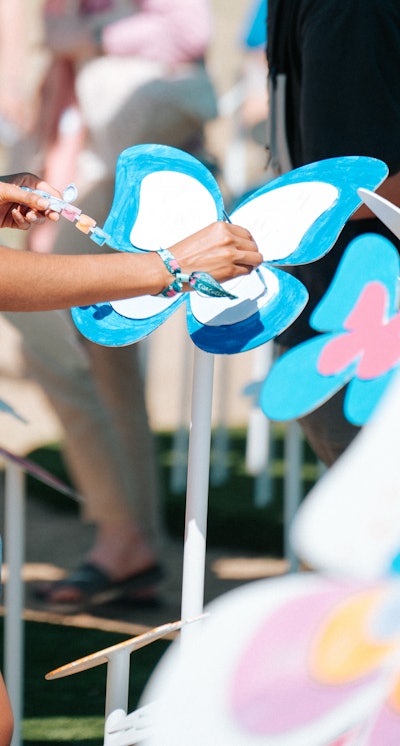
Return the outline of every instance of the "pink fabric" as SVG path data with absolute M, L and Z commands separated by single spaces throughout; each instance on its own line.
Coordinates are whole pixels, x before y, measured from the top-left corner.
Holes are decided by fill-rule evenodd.
M 114 56 L 134 55 L 171 64 L 190 62 L 200 58 L 204 55 L 210 40 L 211 32 L 211 18 L 208 3 L 203 0 L 142 0 L 136 3 L 137 12 L 130 16 L 106 26 L 103 32 L 102 39 L 104 52 Z

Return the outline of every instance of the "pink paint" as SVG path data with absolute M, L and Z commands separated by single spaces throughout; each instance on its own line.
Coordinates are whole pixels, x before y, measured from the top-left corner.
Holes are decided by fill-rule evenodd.
M 326 344 L 320 355 L 317 365 L 318 372 L 325 376 L 334 375 L 341 372 L 353 362 L 358 360 L 356 376 L 361 379 L 372 379 L 383 375 L 397 365 L 400 359 L 400 313 L 395 314 L 387 321 L 387 291 L 384 285 L 378 282 L 370 282 L 363 290 L 354 308 L 345 321 L 344 327 L 349 331 L 336 337 Z
M 324 592 L 311 593 L 306 596 L 290 600 L 269 616 L 255 634 L 242 654 L 233 676 L 230 700 L 232 715 L 244 732 L 272 737 L 293 734 L 300 729 L 317 725 L 326 717 L 336 711 L 339 715 L 341 707 L 355 695 L 360 696 L 365 685 L 370 683 L 379 673 L 372 671 L 370 675 L 358 677 L 356 681 L 338 686 L 327 685 L 316 680 L 310 669 L 310 650 L 316 635 L 329 614 L 334 610 L 336 604 L 347 599 L 352 591 L 348 589 L 341 588 Z M 354 723 L 347 717 L 346 722 L 336 723 L 332 734 L 332 746 L 344 746 L 349 735 L 349 728 L 354 729 Z M 344 731 L 338 739 L 338 729 Z

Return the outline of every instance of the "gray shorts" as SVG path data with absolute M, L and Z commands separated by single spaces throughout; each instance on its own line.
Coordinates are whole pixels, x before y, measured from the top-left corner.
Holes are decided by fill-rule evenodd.
M 351 442 L 360 430 L 360 427 L 351 424 L 345 417 L 343 411 L 343 405 L 345 393 L 344 388 L 320 407 L 304 417 L 300 418 L 298 421 L 308 442 L 320 460 L 327 466 L 331 466 L 339 457 Z

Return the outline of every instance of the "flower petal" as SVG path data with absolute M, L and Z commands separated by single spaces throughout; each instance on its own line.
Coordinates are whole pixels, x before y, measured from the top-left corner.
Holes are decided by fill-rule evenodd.
M 162 246 L 169 246 L 223 217 L 223 200 L 217 183 L 207 168 L 191 155 L 177 149 L 160 145 L 138 145 L 123 151 L 117 161 L 115 194 L 112 207 L 104 228 L 110 236 L 109 245 L 120 250 L 131 251 L 157 250 Z M 82 334 L 93 341 L 105 345 L 116 346 L 134 343 L 148 335 L 162 324 L 184 301 L 184 296 L 168 299 L 144 296 L 125 300 L 72 309 L 72 315 L 74 322 Z
M 233 212 L 230 217 L 233 223 L 246 227 L 252 234 L 265 261 L 279 261 L 285 260 L 295 252 L 304 235 L 308 232 L 318 218 L 335 203 L 338 197 L 338 190 L 330 184 L 315 181 L 290 184 L 285 184 L 276 189 L 265 191 L 260 190 L 251 198 Z
M 270 419 L 281 421 L 295 419 L 304 415 L 315 409 L 326 401 L 345 385 L 354 372 L 354 364 L 345 370 L 333 376 L 322 376 L 317 369 L 317 361 L 326 342 L 332 338 L 325 335 L 308 341 L 288 351 L 274 363 L 265 381 L 261 391 L 260 404 L 262 410 Z
M 366 285 L 371 282 L 378 282 L 386 287 L 388 297 L 386 313 L 388 318 L 397 311 L 397 278 L 399 274 L 399 255 L 393 244 L 385 238 L 376 234 L 365 234 L 356 238 L 350 243 L 343 256 L 330 287 L 313 313 L 310 320 L 312 327 L 318 331 L 343 331 L 345 321 L 353 309 Z

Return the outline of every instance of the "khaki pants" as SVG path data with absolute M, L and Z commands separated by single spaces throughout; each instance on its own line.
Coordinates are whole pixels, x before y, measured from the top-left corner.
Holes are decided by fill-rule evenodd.
M 156 459 L 145 406 L 144 388 L 139 366 L 137 346 L 110 348 L 98 346 L 83 339 L 72 323 L 69 312 L 48 312 L 32 314 L 7 314 L 7 318 L 23 333 L 23 348 L 29 374 L 42 386 L 65 430 L 65 453 L 78 489 L 85 498 L 83 517 L 95 523 L 133 519 L 153 547 L 159 542 L 160 512 Z M 203 65 L 184 65 L 174 72 L 157 63 L 127 58 L 102 57 L 85 64 L 77 76 L 76 88 L 83 119 L 88 132 L 87 146 L 80 159 L 77 183 L 79 194 L 77 204 L 102 227 L 112 204 L 116 160 L 122 150 L 136 144 L 155 142 L 182 148 L 201 130 L 205 122 L 217 115 L 214 92 Z M 56 226 L 55 253 L 96 253 L 102 250 L 62 218 Z
M 94 523 L 134 520 L 140 530 L 156 550 L 160 537 L 160 504 L 159 485 L 153 438 L 150 430 L 145 403 L 144 386 L 137 345 L 117 348 L 102 347 L 85 340 L 73 324 L 69 311 L 53 311 L 30 313 L 11 313 L 5 315 L 23 334 L 23 350 L 29 374 L 41 385 L 63 426 L 65 455 L 78 489 L 84 498 L 83 518 Z M 67 221 L 60 220 L 56 246 L 59 253 L 99 251 L 99 247 Z M 79 203 L 87 214 L 98 215 L 100 226 L 108 211 L 104 209 L 112 195 L 113 184 L 100 184 Z M 103 214 L 98 214 L 101 205 Z
M 98 161 L 99 174 L 105 178 L 114 176 L 117 157 L 121 151 L 136 144 L 157 143 L 184 149 L 203 129 L 205 123 L 217 116 L 215 93 L 205 68 L 202 64 L 188 64 L 179 66 L 176 70 L 167 68 L 164 64 L 134 58 L 104 56 L 87 63 L 77 75 L 76 88 L 81 113 L 89 134 L 88 149 Z M 90 173 L 85 173 L 86 178 L 90 178 Z

